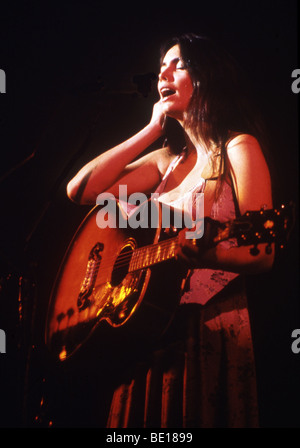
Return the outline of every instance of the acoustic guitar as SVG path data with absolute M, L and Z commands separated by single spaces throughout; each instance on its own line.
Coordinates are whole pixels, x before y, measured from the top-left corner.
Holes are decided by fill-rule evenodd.
M 150 200 L 135 209 L 133 222 L 143 223 L 136 228 L 132 228 L 119 203 L 115 201 L 115 216 L 108 217 L 106 228 L 98 228 L 97 215 L 101 210 L 100 206 L 94 207 L 85 218 L 76 232 L 64 256 L 52 289 L 45 326 L 45 343 L 56 360 L 65 361 L 81 348 L 93 334 L 103 329 L 105 337 L 97 339 L 97 349 L 109 344 L 113 334 L 117 335 L 118 344 L 122 344 L 126 340 L 142 341 L 147 339 L 155 340 L 161 336 L 170 323 L 178 305 L 188 269 L 175 259 L 179 230 L 174 225 L 178 211 L 170 208 L 170 227 L 163 228 L 161 218 L 166 206 L 157 201 L 157 226 L 150 225 L 149 206 L 153 212 L 153 204 Z M 283 247 L 286 243 L 293 224 L 293 204 L 288 204 L 275 209 L 251 211 L 236 219 L 225 223 L 210 220 L 210 227 L 214 229 L 210 236 L 208 245 L 212 246 L 231 238 L 236 238 L 237 244 L 248 246 L 253 256 L 257 255 L 261 243 L 266 243 L 265 250 L 271 252 L 271 245 L 275 242 L 278 247 Z M 202 238 L 192 240 L 194 244 L 202 244 Z M 140 216 L 147 216 L 146 221 L 141 221 Z M 206 223 L 204 220 L 204 235 Z M 114 224 L 122 222 L 121 226 Z

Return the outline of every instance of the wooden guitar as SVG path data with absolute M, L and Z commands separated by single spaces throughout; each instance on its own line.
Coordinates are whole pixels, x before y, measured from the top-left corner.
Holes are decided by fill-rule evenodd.
M 50 299 L 45 328 L 45 338 L 46 344 L 56 359 L 62 361 L 71 357 L 87 340 L 96 331 L 102 328 L 106 331 L 119 332 L 118 336 L 121 343 L 127 337 L 140 340 L 144 338 L 156 339 L 167 328 L 180 301 L 180 296 L 187 270 L 174 259 L 178 240 L 178 232 L 171 224 L 170 228 L 162 228 L 160 216 L 165 206 L 157 202 L 159 209 L 157 226 L 145 226 L 134 229 L 124 225 L 127 219 L 116 201 L 116 218 L 111 223 L 118 222 L 118 218 L 122 218 L 123 226 L 111 226 L 109 221 L 106 228 L 100 229 L 97 224 L 96 219 L 101 207 L 97 206 L 93 208 L 80 225 L 69 246 L 63 259 L 54 284 Z M 293 205 L 282 206 L 278 209 L 250 211 L 239 218 L 225 223 L 214 222 L 214 231 L 210 243 L 213 247 L 221 241 L 235 237 L 239 245 L 247 245 L 254 257 L 259 243 L 267 243 L 266 250 L 271 250 L 271 243 L 276 242 L 280 247 L 286 243 L 293 221 Z M 147 201 L 135 210 L 135 218 L 148 212 L 151 201 Z M 109 334 L 97 342 L 97 350 L 100 346 L 108 344 Z M 175 221 L 176 211 L 171 209 L 171 223 Z

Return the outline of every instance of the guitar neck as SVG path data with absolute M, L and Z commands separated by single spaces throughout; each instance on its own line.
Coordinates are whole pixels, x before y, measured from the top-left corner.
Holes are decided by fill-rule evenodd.
M 291 203 L 287 206 L 282 204 L 280 209 L 271 209 L 247 212 L 242 216 L 236 219 L 221 223 L 214 221 L 214 228 L 212 232 L 208 232 L 210 241 L 206 240 L 206 245 L 213 246 L 221 242 L 235 237 L 238 245 L 248 246 L 253 245 L 255 249 L 258 244 L 266 243 L 270 246 L 275 240 L 282 248 L 286 243 L 295 221 L 294 214 L 294 204 Z M 178 244 L 178 235 L 161 242 L 135 249 L 132 255 L 129 267 L 130 272 L 149 267 L 164 261 L 174 258 Z
M 140 248 L 135 249 L 132 255 L 129 267 L 129 272 L 132 272 L 141 269 L 149 267 L 164 261 L 169 260 L 175 257 L 175 253 L 178 243 L 178 236 L 177 236 L 155 244 L 151 244 Z
M 169 260 L 175 257 L 176 249 L 178 245 L 178 236 L 173 237 L 158 243 L 152 244 L 139 248 L 135 249 L 132 256 L 129 267 L 129 272 L 138 271 L 136 270 L 147 268 L 159 263 Z M 225 223 L 225 224 L 223 229 L 219 228 L 215 228 L 216 232 L 213 238 L 210 243 L 214 245 L 220 242 L 228 239 L 232 236 L 234 236 L 233 225 L 234 221 Z

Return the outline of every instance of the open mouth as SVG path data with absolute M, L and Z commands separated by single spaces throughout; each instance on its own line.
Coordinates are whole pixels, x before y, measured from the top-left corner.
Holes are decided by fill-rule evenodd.
M 175 91 L 171 89 L 167 88 L 163 88 L 161 91 L 161 95 L 163 99 L 175 94 Z

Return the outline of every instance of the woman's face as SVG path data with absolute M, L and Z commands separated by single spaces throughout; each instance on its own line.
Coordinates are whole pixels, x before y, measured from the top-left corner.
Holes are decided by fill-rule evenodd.
M 189 74 L 181 57 L 179 45 L 175 45 L 167 51 L 164 57 L 158 79 L 158 89 L 163 107 L 163 112 L 167 115 L 180 121 L 183 121 L 184 117 L 184 113 L 187 109 L 189 103 L 193 92 L 193 85 Z

